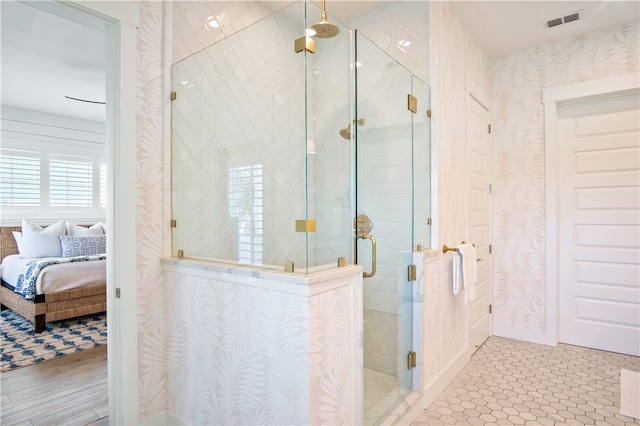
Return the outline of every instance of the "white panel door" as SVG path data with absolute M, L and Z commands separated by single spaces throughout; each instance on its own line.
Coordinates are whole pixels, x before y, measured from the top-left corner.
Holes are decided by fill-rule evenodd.
M 635 93 L 563 106 L 559 110 L 559 165 L 558 177 L 559 228 L 560 342 L 640 356 L 640 124 L 639 95 Z
M 468 327 L 469 333 L 468 340 L 469 350 L 474 351 L 490 336 L 490 323 L 489 306 L 490 302 L 489 243 L 490 234 L 489 223 L 490 219 L 489 206 L 489 154 L 488 111 L 470 95 L 468 101 L 467 126 L 469 173 L 469 186 L 468 242 L 474 243 L 477 253 L 477 284 L 475 293 L 466 291 L 468 306 Z

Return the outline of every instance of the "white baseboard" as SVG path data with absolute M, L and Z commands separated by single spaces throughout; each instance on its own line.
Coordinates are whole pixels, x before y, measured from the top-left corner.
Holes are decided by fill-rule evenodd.
M 425 409 L 434 402 L 437 398 L 464 368 L 470 360 L 469 352 L 466 350 L 461 353 L 450 363 L 445 368 L 443 372 L 438 375 L 434 380 L 427 384 L 423 392 L 424 400 L 424 407 Z
M 492 335 L 502 337 L 509 338 L 517 340 L 546 345 L 555 346 L 556 344 L 549 341 L 549 337 L 545 331 L 528 329 L 493 323 L 492 330 Z
M 163 411 L 158 413 L 157 413 L 152 416 L 145 419 L 139 423 L 140 425 L 151 426 L 183 426 L 187 424 L 180 420 L 173 414 L 167 411 Z

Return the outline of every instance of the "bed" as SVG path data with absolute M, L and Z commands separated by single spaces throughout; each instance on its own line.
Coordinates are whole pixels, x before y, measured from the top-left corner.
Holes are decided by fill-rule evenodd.
M 45 266 L 37 276 L 33 298 L 29 299 L 15 292 L 15 288 L 18 284 L 18 277 L 24 272 L 26 264 L 35 259 L 17 255 L 18 249 L 17 245 L 11 245 L 7 236 L 7 230 L 3 227 L 1 251 L 3 258 L 0 268 L 0 276 L 2 283 L 0 287 L 0 302 L 3 310 L 8 308 L 28 319 L 34 323 L 36 333 L 45 331 L 47 322 L 62 320 L 106 311 L 106 259 L 66 262 Z M 17 228 L 12 228 L 11 232 Z

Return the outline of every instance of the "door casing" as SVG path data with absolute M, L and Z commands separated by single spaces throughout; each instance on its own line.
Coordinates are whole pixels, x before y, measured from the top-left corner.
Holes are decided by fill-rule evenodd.
M 543 90 L 543 96 L 545 127 L 545 174 L 546 204 L 546 300 L 546 329 L 539 332 L 530 333 L 527 337 L 529 341 L 555 346 L 559 343 L 559 301 L 558 234 L 558 198 L 557 180 L 559 163 L 558 158 L 558 106 L 565 103 L 612 94 L 630 93 L 640 87 L 637 74 L 627 74 L 567 85 Z

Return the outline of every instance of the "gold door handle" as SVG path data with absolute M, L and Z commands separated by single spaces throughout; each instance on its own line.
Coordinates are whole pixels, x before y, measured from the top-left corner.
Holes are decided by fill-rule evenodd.
M 363 274 L 364 278 L 369 278 L 373 277 L 376 273 L 377 258 L 376 253 L 376 239 L 372 235 L 366 234 L 359 234 L 356 239 L 367 239 L 371 240 L 372 246 L 372 258 L 371 256 L 372 264 L 372 268 L 370 273 L 364 272 Z

